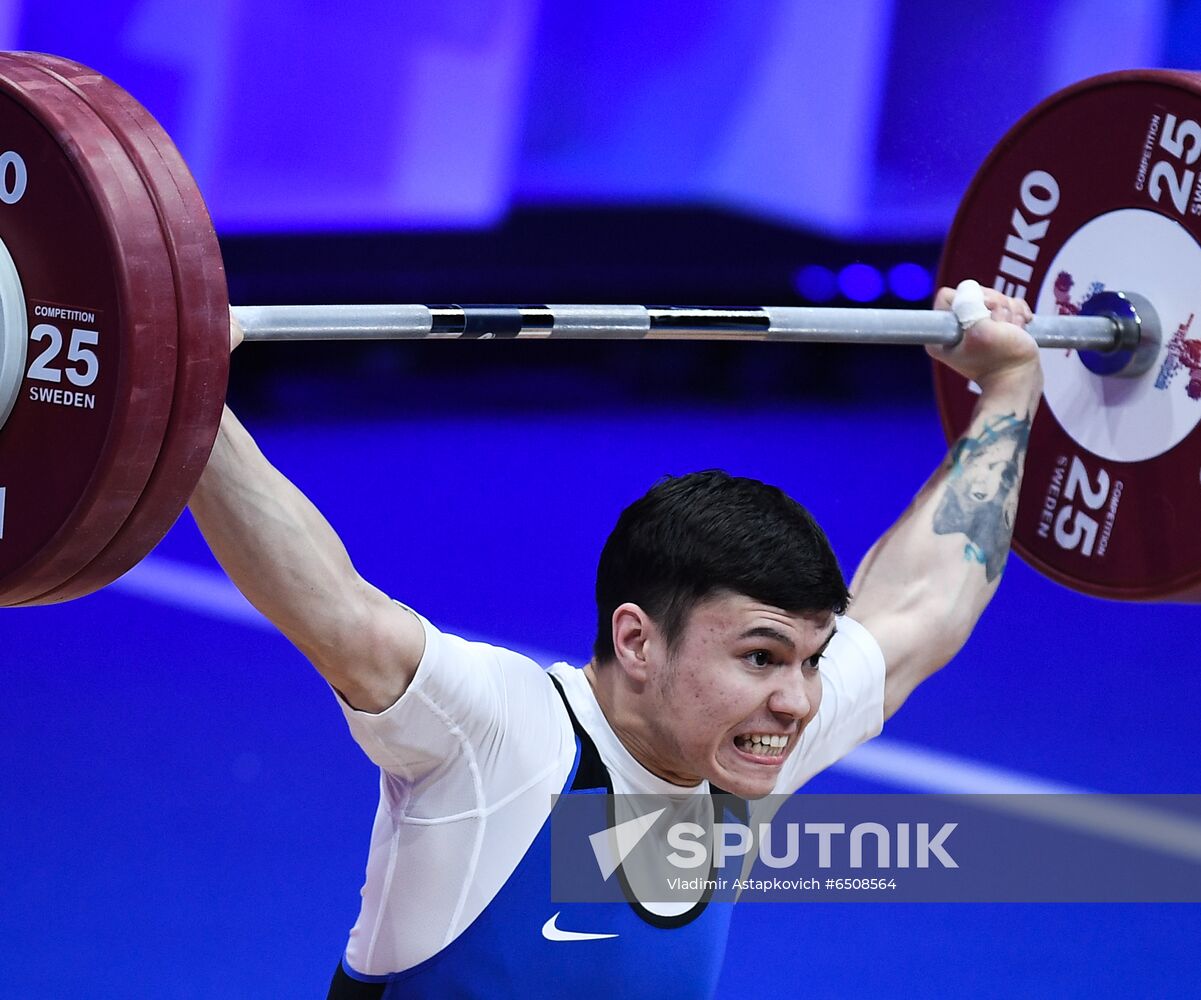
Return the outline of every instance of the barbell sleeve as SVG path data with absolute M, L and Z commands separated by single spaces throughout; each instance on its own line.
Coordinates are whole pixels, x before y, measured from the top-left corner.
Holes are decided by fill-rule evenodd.
M 889 309 L 850 309 L 788 306 L 735 308 L 651 307 L 636 305 L 540 305 L 534 306 L 462 305 L 284 305 L 233 307 L 247 341 L 279 340 L 486 339 L 689 339 L 917 345 L 953 345 L 962 337 L 954 316 L 946 311 Z M 1027 327 L 1040 347 L 1101 351 L 1130 350 L 1138 343 L 1114 316 L 1037 316 Z

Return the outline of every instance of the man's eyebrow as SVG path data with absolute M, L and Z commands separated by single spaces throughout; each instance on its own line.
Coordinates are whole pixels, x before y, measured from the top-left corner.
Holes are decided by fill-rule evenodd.
M 823 655 L 834 637 L 837 633 L 837 626 L 835 625 L 820 647 L 810 658 L 815 660 Z
M 796 652 L 796 642 L 787 634 L 769 626 L 757 626 L 747 630 L 741 634 L 740 639 L 759 638 L 769 639 L 779 643 L 784 646 L 791 652 Z M 820 647 L 809 659 L 816 659 L 824 654 L 837 631 L 837 627 L 835 625 Z
M 739 636 L 739 639 L 764 638 L 775 641 L 786 647 L 791 651 L 795 651 L 796 645 L 794 641 L 790 636 L 783 632 L 768 626 L 757 626 L 747 630 Z

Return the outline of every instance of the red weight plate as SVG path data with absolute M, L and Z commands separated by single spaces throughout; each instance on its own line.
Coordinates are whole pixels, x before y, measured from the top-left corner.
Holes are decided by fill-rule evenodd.
M 0 53 L 0 238 L 13 258 L 31 331 L 28 365 L 17 401 L 0 434 L 0 486 L 4 491 L 4 523 L 0 531 L 0 606 L 33 598 L 75 576 L 105 548 L 127 519 L 150 476 L 162 444 L 174 391 L 176 354 L 174 278 L 155 208 L 136 169 L 110 131 L 78 96 L 18 58 Z
M 23 57 L 81 95 L 113 131 L 140 172 L 154 200 L 173 265 L 179 317 L 179 354 L 174 402 L 160 458 L 134 510 L 110 545 L 75 578 L 27 603 L 45 604 L 72 599 L 100 588 L 123 574 L 149 552 L 174 522 L 193 491 L 209 455 L 219 425 L 226 387 L 229 355 L 228 304 L 221 250 L 198 188 L 173 143 L 151 115 L 118 85 L 85 66 L 53 56 L 25 53 Z
M 1038 313 L 1072 313 L 1098 289 L 1137 292 L 1152 301 L 1163 327 L 1164 343 L 1150 372 L 1133 380 L 1101 376 L 1088 371 L 1074 351 L 1043 351 L 1047 389 L 1032 430 L 1013 546 L 1034 567 L 1064 585 L 1095 596 L 1124 600 L 1201 601 L 1201 428 L 1201 94 L 1201 76 L 1167 71 L 1135 71 L 1100 76 L 1054 95 L 1021 120 L 1001 141 L 977 174 L 958 213 L 944 249 L 939 282 L 952 286 L 968 276 L 1028 300 Z M 962 378 L 936 364 L 936 388 L 945 431 L 952 440 L 967 427 L 975 398 Z

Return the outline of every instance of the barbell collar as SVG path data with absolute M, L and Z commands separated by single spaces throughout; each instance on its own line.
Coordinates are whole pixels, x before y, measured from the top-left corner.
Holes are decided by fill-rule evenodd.
M 1115 322 L 1119 338 L 1114 349 L 1108 352 L 1080 351 L 1080 361 L 1094 374 L 1102 376 L 1138 377 L 1148 372 L 1158 359 L 1162 338 L 1162 333 L 1157 312 L 1145 297 L 1133 293 L 1110 291 L 1100 291 L 1091 296 L 1081 307 L 1081 315 L 1102 316 Z
M 954 345 L 962 336 L 953 314 L 944 311 L 797 307 L 713 308 L 610 305 L 283 305 L 234 307 L 233 312 L 248 341 L 428 339 L 686 339 L 913 345 Z M 1040 347 L 1098 351 L 1131 350 L 1131 330 L 1138 331 L 1138 325 L 1110 315 L 1087 316 L 1037 316 L 1027 327 Z

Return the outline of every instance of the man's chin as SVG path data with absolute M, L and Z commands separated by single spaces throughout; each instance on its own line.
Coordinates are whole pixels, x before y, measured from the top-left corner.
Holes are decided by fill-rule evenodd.
M 711 785 L 716 785 L 724 791 L 745 799 L 760 799 L 772 793 L 775 789 L 779 771 L 775 768 L 773 773 L 758 775 L 742 773 L 742 769 L 736 771 L 724 766 L 719 770 L 717 779 L 710 779 Z

